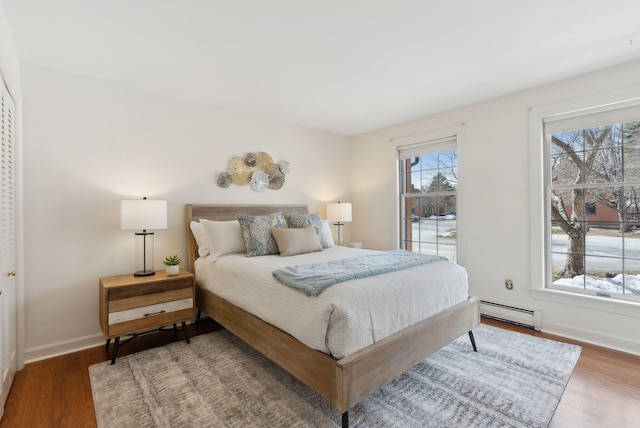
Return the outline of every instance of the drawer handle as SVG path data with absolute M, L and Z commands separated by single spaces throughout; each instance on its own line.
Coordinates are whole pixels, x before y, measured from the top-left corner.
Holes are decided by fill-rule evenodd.
M 166 312 L 165 310 L 163 310 L 156 312 L 152 313 L 148 313 L 144 314 L 144 317 L 152 316 L 155 315 L 162 314 Z

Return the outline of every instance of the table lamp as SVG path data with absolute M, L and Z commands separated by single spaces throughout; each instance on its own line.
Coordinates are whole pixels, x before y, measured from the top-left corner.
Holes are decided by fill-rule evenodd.
M 148 200 L 146 197 L 140 200 L 121 200 L 121 230 L 143 230 L 135 233 L 136 241 L 136 269 L 135 276 L 146 276 L 155 274 L 154 265 L 154 258 L 153 243 L 154 233 L 147 231 L 151 229 L 166 229 L 167 225 L 167 202 L 163 200 Z
M 338 245 L 343 246 L 342 234 L 342 230 L 343 222 L 352 222 L 352 203 L 340 203 L 338 200 L 338 203 L 328 204 L 326 208 L 327 214 L 327 219 L 334 222 L 336 226 L 338 235 Z

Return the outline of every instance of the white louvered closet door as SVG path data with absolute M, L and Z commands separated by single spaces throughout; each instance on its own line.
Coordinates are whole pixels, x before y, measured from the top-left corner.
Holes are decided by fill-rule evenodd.
M 17 366 L 16 337 L 16 230 L 16 187 L 16 165 L 15 150 L 16 126 L 14 102 L 10 95 L 6 86 L 0 75 L 0 168 L 0 313 L 0 420 L 4 412 L 4 407 Z

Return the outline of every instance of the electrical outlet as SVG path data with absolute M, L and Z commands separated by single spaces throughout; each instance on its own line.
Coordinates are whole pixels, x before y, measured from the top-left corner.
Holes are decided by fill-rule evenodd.
M 510 290 L 512 290 L 514 286 L 514 283 L 512 279 L 508 278 L 506 279 L 505 280 L 505 287 Z

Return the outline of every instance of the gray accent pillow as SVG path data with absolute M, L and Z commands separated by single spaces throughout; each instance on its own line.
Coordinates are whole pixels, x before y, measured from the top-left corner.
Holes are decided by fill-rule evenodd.
M 309 224 L 313 225 L 315 231 L 318 236 L 321 245 L 323 249 L 333 246 L 333 238 L 329 239 L 324 232 L 323 221 L 320 214 L 309 214 L 305 215 L 285 214 L 285 218 L 289 228 L 303 228 Z
M 248 257 L 276 254 L 279 254 L 277 244 L 271 232 L 271 228 L 282 228 L 284 223 L 280 213 L 275 213 L 270 215 L 260 216 L 236 215 L 242 229 L 242 233 L 245 243 Z

